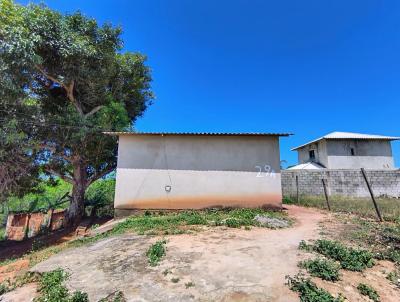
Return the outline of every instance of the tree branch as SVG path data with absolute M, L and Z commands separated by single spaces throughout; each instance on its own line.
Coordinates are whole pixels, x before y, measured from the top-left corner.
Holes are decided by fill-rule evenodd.
M 87 182 L 87 186 L 88 186 L 92 183 L 98 179 L 103 177 L 113 171 L 116 167 L 117 166 L 113 165 L 109 167 L 108 167 L 102 171 L 98 173 L 93 174 L 88 180 Z
M 43 68 L 41 66 L 37 65 L 35 65 L 36 69 L 44 76 L 48 79 L 55 83 L 59 84 L 62 87 L 67 90 L 67 89 L 66 85 L 62 82 L 58 80 L 54 77 L 45 72 Z
M 67 97 L 76 108 L 78 112 L 82 115 L 84 115 L 83 111 L 80 105 L 76 100 L 73 93 L 75 82 L 74 80 L 71 81 L 69 85 L 67 85 L 64 83 L 58 80 L 53 76 L 49 75 L 40 65 L 35 65 L 35 68 L 44 76 L 48 79 L 64 88 L 67 94 Z
M 98 106 L 91 110 L 89 113 L 85 114 L 85 118 L 89 117 L 94 114 L 98 111 L 102 109 L 104 106 L 105 105 L 102 105 Z
M 74 184 L 74 180 L 72 178 L 62 174 L 49 168 L 45 168 L 45 170 L 49 173 L 54 175 L 60 178 L 69 183 Z

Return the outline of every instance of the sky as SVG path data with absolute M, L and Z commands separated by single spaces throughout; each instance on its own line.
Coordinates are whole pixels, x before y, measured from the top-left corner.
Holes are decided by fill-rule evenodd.
M 297 155 L 291 148 L 333 131 L 341 131 L 400 136 L 400 0 L 378 0 L 290 0 L 271 1 L 263 0 L 179 0 L 125 0 L 104 1 L 48 0 L 43 2 L 54 9 L 68 13 L 78 10 L 102 23 L 109 22 L 123 27 L 124 51 L 140 52 L 147 55 L 153 78 L 152 88 L 156 96 L 154 103 L 136 124 L 137 131 L 183 132 L 289 132 L 295 134 L 288 138 L 281 138 L 281 159 L 286 160 L 288 165 L 297 164 Z M 393 149 L 396 165 L 400 166 L 400 142 L 393 142 Z M 28 1 L 17 1 L 24 4 Z

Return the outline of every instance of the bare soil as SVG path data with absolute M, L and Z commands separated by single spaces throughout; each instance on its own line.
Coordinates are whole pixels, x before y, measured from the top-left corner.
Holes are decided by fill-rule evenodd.
M 290 216 L 296 219 L 294 226 L 286 229 L 274 230 L 262 228 L 252 228 L 251 230 L 227 228 L 223 227 L 211 228 L 199 233 L 167 236 L 167 254 L 158 267 L 149 267 L 145 253 L 150 245 L 161 238 L 127 234 L 106 239 L 91 245 L 64 251 L 37 265 L 33 269 L 37 271 L 48 271 L 61 266 L 72 274 L 68 284 L 71 289 L 84 291 L 88 293 L 91 301 L 96 301 L 117 290 L 121 290 L 129 301 L 297 301 L 297 295 L 289 290 L 285 283 L 285 276 L 298 272 L 297 263 L 300 259 L 298 245 L 301 240 L 315 238 L 318 234 L 318 224 L 327 215 L 320 211 L 293 206 L 288 209 Z M 190 282 L 195 285 L 186 288 Z M 179 280 L 175 284 L 171 279 Z
M 291 291 L 285 283 L 285 275 L 294 275 L 300 271 L 297 265 L 299 261 L 316 256 L 298 249 L 298 245 L 301 240 L 309 240 L 324 237 L 331 238 L 344 228 L 334 215 L 321 210 L 287 205 L 289 217 L 296 219 L 294 225 L 290 228 L 274 230 L 254 227 L 249 230 L 220 227 L 210 227 L 198 233 L 166 236 L 140 236 L 133 234 L 127 234 L 111 237 L 86 246 L 66 250 L 33 267 L 33 271 L 50 271 L 59 267 L 63 268 L 72 275 L 66 285 L 71 291 L 80 290 L 88 293 L 90 301 L 97 301 L 117 291 L 122 291 L 128 301 L 279 301 L 285 302 L 299 301 L 297 294 Z M 317 278 L 312 278 L 317 285 L 326 289 L 334 295 L 341 293 L 345 295 L 348 301 L 370 301 L 365 297 L 360 295 L 356 288 L 359 282 L 367 283 L 376 289 L 381 296 L 381 301 L 400 301 L 400 291 L 386 279 L 386 274 L 394 269 L 394 264 L 387 261 L 379 261 L 375 266 L 361 273 L 341 270 L 341 280 L 335 283 L 323 281 Z M 152 243 L 163 238 L 167 240 L 167 253 L 158 266 L 151 267 L 146 256 L 146 251 Z M 34 295 L 31 284 L 18 290 L 1 297 L 0 301 L 29 301 Z M 29 293 L 28 300 L 17 300 L 13 294 L 19 295 L 24 289 Z

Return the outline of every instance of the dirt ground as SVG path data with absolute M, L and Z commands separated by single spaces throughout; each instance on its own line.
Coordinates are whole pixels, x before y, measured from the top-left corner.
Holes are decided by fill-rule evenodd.
M 64 251 L 37 265 L 32 269 L 38 271 L 47 271 L 62 267 L 72 274 L 68 284 L 71 289 L 84 291 L 88 293 L 91 301 L 96 301 L 117 290 L 121 290 L 129 301 L 297 301 L 297 295 L 289 290 L 285 283 L 285 276 L 294 274 L 298 271 L 297 263 L 301 257 L 297 248 L 301 240 L 315 238 L 318 234 L 318 224 L 326 215 L 317 210 L 290 206 L 289 215 L 297 220 L 292 228 L 276 230 L 261 228 L 253 228 L 249 230 L 220 227 L 193 234 L 167 236 L 167 254 L 158 267 L 149 267 L 145 253 L 149 246 L 161 238 L 132 235 L 123 235 L 106 239 L 91 245 Z M 194 286 L 185 288 L 190 281 Z
M 90 301 L 97 301 L 116 291 L 122 291 L 128 301 L 283 301 L 299 301 L 297 294 L 291 291 L 285 283 L 285 275 L 294 275 L 300 271 L 297 265 L 300 260 L 316 257 L 314 255 L 298 250 L 299 241 L 321 238 L 322 232 L 329 233 L 330 221 L 337 229 L 337 224 L 333 216 L 319 210 L 287 205 L 289 216 L 297 220 L 291 228 L 275 230 L 254 227 L 249 230 L 220 227 L 210 227 L 204 231 L 193 234 L 172 235 L 163 237 L 145 236 L 126 234 L 105 239 L 89 245 L 64 251 L 35 266 L 32 270 L 43 272 L 62 267 L 72 275 L 67 284 L 70 290 L 80 290 L 88 293 Z M 400 291 L 387 281 L 384 275 L 395 267 L 392 262 L 380 261 L 377 265 L 361 273 L 342 271 L 342 281 L 332 283 L 313 278 L 317 284 L 334 294 L 343 293 L 349 301 L 370 301 L 357 292 L 356 287 L 359 282 L 365 282 L 377 289 L 383 301 L 400 301 Z M 158 266 L 152 267 L 148 265 L 146 251 L 152 243 L 163 238 L 167 240 L 167 253 Z M 0 297 L 0 301 L 30 301 L 34 296 L 34 287 L 28 286 Z M 17 300 L 25 295 L 29 300 Z

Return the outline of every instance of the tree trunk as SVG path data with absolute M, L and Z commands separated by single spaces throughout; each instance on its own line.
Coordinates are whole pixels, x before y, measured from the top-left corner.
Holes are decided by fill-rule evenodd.
M 68 210 L 68 225 L 78 225 L 82 218 L 84 214 L 84 197 L 87 185 L 87 176 L 84 165 L 79 161 L 73 163 L 73 170 L 74 180 L 72 192 L 72 197 L 69 209 Z

